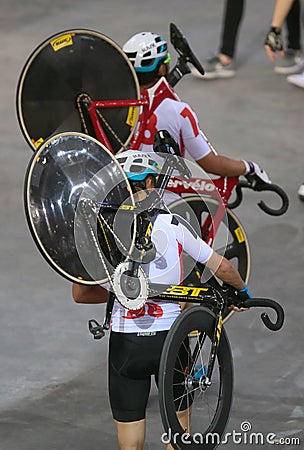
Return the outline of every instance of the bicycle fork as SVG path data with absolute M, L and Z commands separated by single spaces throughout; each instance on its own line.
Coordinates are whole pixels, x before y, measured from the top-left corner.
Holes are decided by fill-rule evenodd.
M 217 352 L 220 342 L 221 335 L 222 331 L 223 321 L 222 310 L 220 310 L 216 317 L 216 321 L 212 338 L 209 356 L 207 365 L 202 367 L 196 368 L 196 372 L 193 377 L 191 377 L 193 386 L 194 384 L 204 392 L 212 383 L 212 375 L 216 359 Z M 202 334 L 192 355 L 193 361 L 196 361 L 206 338 L 206 333 Z
M 212 384 L 211 379 L 214 366 L 216 359 L 217 351 L 219 346 L 222 330 L 223 320 L 222 311 L 221 311 L 217 314 L 216 318 L 216 322 L 213 335 L 211 347 L 209 356 L 208 367 L 206 377 L 203 384 L 206 388 Z

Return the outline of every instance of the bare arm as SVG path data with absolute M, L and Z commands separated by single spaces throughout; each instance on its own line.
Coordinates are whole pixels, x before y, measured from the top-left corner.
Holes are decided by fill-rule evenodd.
M 206 264 L 207 267 L 210 268 L 215 275 L 224 282 L 232 286 L 238 290 L 244 289 L 245 284 L 236 268 L 225 258 L 221 256 L 214 251 Z M 238 309 L 238 306 L 232 305 L 228 309 L 240 312 L 245 311 L 247 308 L 242 307 Z
M 108 291 L 104 288 L 98 285 L 94 286 L 90 286 L 80 285 L 73 282 L 72 289 L 72 294 L 73 298 L 76 303 L 97 304 L 107 302 L 108 298 Z
M 221 176 L 237 176 L 244 175 L 246 171 L 246 167 L 243 161 L 230 158 L 210 152 L 209 154 L 199 160 L 196 161 L 200 166 L 204 170 L 208 173 Z
M 284 22 L 289 12 L 294 1 L 295 0 L 277 0 L 275 6 L 272 19 L 271 26 L 277 28 L 282 28 Z
M 226 258 L 221 256 L 214 251 L 213 251 L 212 255 L 206 263 L 206 266 L 211 269 L 214 274 L 225 283 L 230 285 L 239 290 L 244 288 L 245 284 L 240 275 L 237 269 L 233 266 L 231 262 L 226 259 Z
M 275 62 L 277 50 L 281 57 L 284 57 L 283 41 L 281 35 L 281 29 L 286 18 L 295 0 L 277 0 L 275 6 L 272 18 L 271 24 L 271 28 L 267 35 L 265 39 L 264 46 L 266 53 L 271 61 Z

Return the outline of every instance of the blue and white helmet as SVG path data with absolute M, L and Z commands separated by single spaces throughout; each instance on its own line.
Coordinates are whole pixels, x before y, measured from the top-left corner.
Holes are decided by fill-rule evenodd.
M 160 36 L 151 32 L 141 32 L 133 36 L 124 44 L 123 49 L 134 67 L 136 72 L 151 72 L 155 70 L 159 62 L 162 61 L 166 64 L 170 62 L 170 55 L 168 52 L 168 46 L 166 41 Z
M 116 156 L 116 158 L 123 169 L 128 179 L 134 181 L 140 181 L 145 179 L 149 175 L 156 177 L 159 175 L 161 168 L 157 163 L 157 162 L 150 157 L 149 153 L 140 152 L 131 150 L 129 150 L 121 153 Z

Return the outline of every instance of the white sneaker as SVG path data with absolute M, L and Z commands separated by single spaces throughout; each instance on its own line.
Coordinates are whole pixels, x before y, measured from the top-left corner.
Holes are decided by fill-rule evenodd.
M 298 193 L 298 197 L 299 195 L 300 200 L 304 201 L 304 182 L 299 188 Z
M 203 61 L 202 65 L 205 71 L 205 75 L 203 77 L 194 67 L 191 71 L 193 75 L 202 79 L 212 80 L 216 79 L 225 78 L 230 78 L 235 76 L 236 72 L 234 61 L 228 64 L 223 64 L 220 59 L 217 55 L 207 59 Z
M 298 87 L 303 88 L 304 88 L 304 72 L 300 74 L 289 75 L 287 78 L 287 81 L 292 84 Z

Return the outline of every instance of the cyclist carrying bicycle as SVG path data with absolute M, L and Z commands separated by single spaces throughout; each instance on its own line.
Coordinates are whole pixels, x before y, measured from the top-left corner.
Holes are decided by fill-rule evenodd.
M 167 130 L 179 145 L 183 157 L 186 150 L 202 169 L 211 174 L 222 176 L 235 176 L 255 174 L 265 182 L 271 183 L 267 174 L 256 162 L 242 160 L 238 160 L 217 154 L 214 148 L 200 128 L 196 114 L 188 104 L 181 101 L 166 79 L 169 73 L 170 56 L 167 43 L 161 36 L 151 32 L 140 32 L 131 37 L 123 46 L 124 51 L 133 65 L 139 81 L 141 92 L 147 91 L 150 101 L 150 111 L 139 150 L 146 152 L 152 152 L 155 133 L 162 129 Z
M 146 423 L 145 418 L 146 409 L 151 383 L 151 375 L 155 376 L 157 383 L 160 357 L 164 341 L 168 331 L 182 309 L 180 303 L 149 299 L 143 307 L 137 310 L 126 309 L 116 299 L 112 314 L 109 350 L 109 395 L 113 418 L 117 429 L 119 446 L 120 450 L 143 449 L 145 438 Z M 151 220 L 153 224 L 151 238 L 156 251 L 154 259 L 143 266 L 147 277 L 151 283 L 179 285 L 183 279 L 181 256 L 182 250 L 207 267 L 221 280 L 239 291 L 239 297 L 243 300 L 251 297 L 247 287 L 234 266 L 225 258 L 219 255 L 199 237 L 188 223 L 178 216 L 170 214 L 165 210 L 159 210 Z M 159 167 L 149 154 L 130 150 L 119 154 L 117 158 L 129 179 L 136 203 L 140 204 L 154 191 L 155 181 L 159 173 Z M 88 286 L 73 284 L 73 297 L 76 303 L 102 303 L 108 301 L 108 289 L 103 286 Z M 181 423 L 187 424 L 187 405 L 179 413 Z M 244 309 L 233 306 L 233 310 L 240 311 Z

